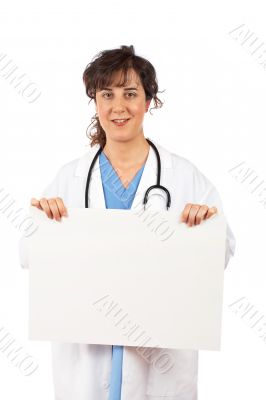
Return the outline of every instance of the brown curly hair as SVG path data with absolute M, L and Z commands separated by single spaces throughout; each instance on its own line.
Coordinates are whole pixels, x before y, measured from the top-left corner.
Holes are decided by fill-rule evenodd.
M 123 81 L 119 83 L 119 87 L 124 86 L 128 76 L 128 70 L 133 68 L 139 77 L 145 92 L 146 101 L 153 99 L 155 104 L 154 108 L 158 108 L 162 107 L 163 103 L 157 96 L 158 90 L 158 86 L 155 68 L 153 66 L 148 60 L 142 57 L 135 55 L 134 45 L 127 46 L 123 45 L 119 49 L 105 50 L 97 54 L 87 66 L 83 74 L 83 81 L 85 85 L 87 95 L 90 99 L 89 104 L 92 99 L 96 100 L 96 91 L 97 89 L 101 90 L 111 84 L 113 73 L 118 71 L 122 71 Z M 91 147 L 98 143 L 103 148 L 106 142 L 106 135 L 101 125 L 97 113 L 92 118 L 89 127 L 93 124 L 88 137 L 91 139 Z

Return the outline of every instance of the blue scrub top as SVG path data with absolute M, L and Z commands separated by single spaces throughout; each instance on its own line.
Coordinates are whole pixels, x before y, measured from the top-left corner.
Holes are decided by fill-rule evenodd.
M 106 156 L 103 151 L 100 154 L 99 159 L 102 183 L 104 194 L 106 208 L 115 209 L 130 209 L 132 205 L 143 171 L 145 163 L 132 180 L 129 185 L 125 189 L 117 173 L 113 168 L 109 160 Z M 122 369 L 123 361 L 123 346 L 112 345 L 112 363 L 110 381 L 110 388 L 108 400 L 121 400 Z

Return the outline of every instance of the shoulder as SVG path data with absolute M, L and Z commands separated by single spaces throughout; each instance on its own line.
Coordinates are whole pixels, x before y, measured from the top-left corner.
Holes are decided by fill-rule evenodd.
M 216 191 L 216 187 L 214 185 L 207 177 L 193 162 L 186 158 L 161 145 L 157 145 L 158 149 L 163 159 L 164 157 L 167 161 L 167 165 L 172 169 L 174 178 L 178 185 L 182 186 L 190 187 L 196 196 L 197 197 L 204 197 L 210 193 Z
M 190 173 L 200 173 L 199 169 L 196 166 L 193 162 L 186 158 L 174 152 L 170 149 L 156 143 L 156 145 L 161 156 L 161 158 L 165 158 L 167 161 L 167 166 L 171 168 L 179 170 L 182 169 L 184 173 L 185 172 Z
M 53 178 L 50 182 L 45 188 L 42 193 L 42 197 L 48 197 L 61 196 L 69 187 L 73 187 L 74 182 L 75 182 L 74 178 L 76 177 L 76 172 L 82 160 L 85 160 L 87 154 L 90 153 L 90 149 L 88 153 L 88 150 L 85 155 L 73 159 L 67 162 L 62 165 L 57 169 Z
M 58 169 L 57 173 L 57 177 L 59 178 L 63 178 L 64 176 L 69 177 L 73 175 L 73 176 L 80 161 L 80 157 L 71 160 L 65 163 Z
M 79 157 L 73 159 L 66 163 L 62 165 L 58 171 L 57 176 L 60 179 L 75 177 L 82 177 L 86 175 L 88 171 L 88 167 L 99 148 L 99 145 L 94 145 L 93 147 L 89 147 L 86 152 L 85 152 Z

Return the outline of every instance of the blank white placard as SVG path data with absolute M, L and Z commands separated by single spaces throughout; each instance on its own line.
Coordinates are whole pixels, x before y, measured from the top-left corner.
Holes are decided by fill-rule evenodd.
M 226 222 L 223 214 L 218 214 L 196 226 L 190 227 L 178 221 L 178 215 L 171 211 L 164 211 L 136 213 L 132 210 L 104 209 L 68 208 L 68 218 L 62 218 L 61 222 L 49 219 L 43 212 L 31 206 L 31 214 L 39 227 L 29 239 L 29 339 L 64 342 L 186 349 L 220 350 L 222 310 L 223 280 L 225 261 Z

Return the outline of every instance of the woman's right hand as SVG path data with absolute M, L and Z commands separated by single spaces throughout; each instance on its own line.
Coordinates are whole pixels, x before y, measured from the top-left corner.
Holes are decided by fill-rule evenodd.
M 41 210 L 45 212 L 48 218 L 53 219 L 54 217 L 57 221 L 61 221 L 61 216 L 63 216 L 67 217 L 67 209 L 64 204 L 62 199 L 59 197 L 55 197 L 57 198 L 45 199 L 47 198 L 42 198 L 38 200 L 34 198 L 31 199 L 31 205 L 36 207 Z

